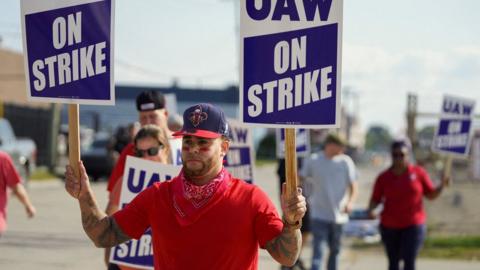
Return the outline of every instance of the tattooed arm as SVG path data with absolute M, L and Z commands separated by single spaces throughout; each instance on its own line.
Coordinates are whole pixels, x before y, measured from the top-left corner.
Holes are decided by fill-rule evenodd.
M 90 239 L 94 242 L 97 247 L 112 247 L 130 239 L 127 235 L 124 234 L 113 218 L 108 216 L 99 208 L 92 191 L 89 182 L 83 163 L 79 162 L 79 173 L 80 177 L 76 177 L 71 166 L 67 166 L 65 186 L 68 193 L 79 201 L 83 228 Z
M 267 243 L 266 248 L 272 257 L 281 264 L 287 266 L 293 266 L 298 258 L 300 254 L 302 243 L 302 238 L 300 230 L 301 225 L 301 221 L 306 211 L 306 203 L 305 198 L 301 193 L 301 189 L 298 190 L 297 193 L 289 198 L 286 193 L 286 184 L 284 183 L 282 187 L 282 191 L 281 202 L 282 206 L 284 227 L 282 233 L 277 237 Z
M 266 244 L 266 248 L 271 256 L 278 262 L 283 265 L 288 266 L 293 266 L 297 260 L 300 254 L 302 243 L 302 239 L 300 229 L 292 227 L 286 224 L 281 234 L 277 237 Z

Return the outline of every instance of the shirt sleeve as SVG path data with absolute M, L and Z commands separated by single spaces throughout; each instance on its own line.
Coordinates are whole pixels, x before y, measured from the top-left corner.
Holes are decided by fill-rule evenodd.
M 283 223 L 276 209 L 272 202 L 264 192 L 260 188 L 256 187 L 253 191 L 252 197 L 252 201 L 254 209 L 256 209 L 256 212 L 254 220 L 254 226 L 255 234 L 258 240 L 260 247 L 264 248 L 267 242 L 277 237 L 282 232 L 283 228 Z
M 382 177 L 381 175 L 377 177 L 377 178 L 374 185 L 372 195 L 370 200 L 378 203 L 381 202 L 382 199 L 384 195 L 383 184 Z
M 420 177 L 422 185 L 423 190 L 423 194 L 428 194 L 434 191 L 435 189 L 435 188 L 429 175 L 423 168 L 419 167 L 419 170 L 418 170 Z
M 150 225 L 150 213 L 154 198 L 154 194 L 155 190 L 153 186 L 141 192 L 127 205 L 124 208 L 113 214 L 113 217 L 124 233 L 133 238 L 139 239 L 145 231 Z
M 115 165 L 109 178 L 107 187 L 107 191 L 112 192 L 118 179 L 123 175 L 125 167 L 126 159 L 127 156 L 132 154 L 133 152 L 133 144 L 131 143 L 126 146 L 122 151 Z
M 351 183 L 357 180 L 358 177 L 357 172 L 355 165 L 353 161 L 350 157 L 345 155 L 345 160 L 347 168 L 347 178 L 349 182 L 350 183 Z
M 9 155 L 4 155 L 4 161 L 1 167 L 2 167 L 2 171 L 3 177 L 6 181 L 6 185 L 11 188 L 15 187 L 18 184 L 22 182 L 19 174 L 14 165 L 12 160 Z

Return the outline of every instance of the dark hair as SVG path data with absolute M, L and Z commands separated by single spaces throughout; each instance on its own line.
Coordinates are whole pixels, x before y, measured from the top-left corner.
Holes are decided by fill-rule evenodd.
M 347 143 L 346 143 L 345 139 L 344 139 L 339 135 L 333 133 L 329 133 L 325 139 L 324 141 L 324 145 L 331 144 L 329 143 L 335 144 L 341 146 L 346 146 Z
M 164 130 L 155 125 L 145 125 L 139 130 L 134 139 L 134 144 L 136 145 L 139 140 L 146 138 L 152 138 L 156 140 L 161 144 L 163 145 L 165 154 L 167 155 L 167 159 L 169 164 L 173 163 L 172 162 L 170 152 L 171 152 L 170 145 Z
M 138 111 L 149 111 L 154 110 L 161 109 L 165 108 L 165 104 L 166 104 L 164 95 L 161 92 L 157 91 L 150 90 L 148 91 L 144 91 L 137 96 L 136 101 L 136 106 Z
M 407 139 L 397 139 L 393 141 L 392 140 L 391 147 L 390 146 L 392 152 L 394 149 L 406 147 L 409 151 L 411 149 L 411 145 L 409 140 Z

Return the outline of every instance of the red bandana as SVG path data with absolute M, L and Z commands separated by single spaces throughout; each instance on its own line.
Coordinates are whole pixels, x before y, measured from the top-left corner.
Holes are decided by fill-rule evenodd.
M 178 176 L 172 180 L 173 205 L 175 209 L 175 215 L 178 222 L 183 226 L 189 225 L 195 222 L 202 215 L 206 212 L 224 196 L 225 192 L 229 186 L 231 176 L 223 167 L 219 174 L 211 181 L 207 184 L 202 186 L 197 186 L 187 180 L 182 170 Z

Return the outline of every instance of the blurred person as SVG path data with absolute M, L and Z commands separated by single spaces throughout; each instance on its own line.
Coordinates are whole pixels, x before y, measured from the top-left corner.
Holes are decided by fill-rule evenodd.
M 92 241 L 99 247 L 111 247 L 133 238 L 138 239 L 148 227 L 151 227 L 155 269 L 247 269 L 257 269 L 259 246 L 268 250 L 271 256 L 281 264 L 289 266 L 293 265 L 298 257 L 301 245 L 301 220 L 306 210 L 305 198 L 301 194 L 301 189 L 287 197 L 284 184 L 281 202 L 283 213 L 283 220 L 278 214 L 272 202 L 261 189 L 242 180 L 234 178 L 223 166 L 223 160 L 229 149 L 230 143 L 230 129 L 222 110 L 209 104 L 198 104 L 187 109 L 183 114 L 184 124 L 182 130 L 173 134 L 182 137 L 182 153 L 183 165 L 180 174 L 171 180 L 157 183 L 137 195 L 128 205 L 111 216 L 107 216 L 97 205 L 84 166 L 79 162 L 81 177 L 76 180 L 71 167 L 67 166 L 65 187 L 68 193 L 79 201 L 81 212 L 83 228 Z
M 140 126 L 139 122 L 132 122 L 134 123 L 129 123 L 126 127 L 122 126 L 117 128 L 117 129 L 114 136 L 114 145 L 113 150 L 120 154 L 127 145 L 133 142 L 133 140 L 136 134 L 140 128 Z
M 177 114 L 170 114 L 168 118 L 168 125 L 169 129 L 173 131 L 180 131 L 183 125 L 183 120 L 181 116 Z
M 302 237 L 302 249 L 308 241 L 310 234 L 310 224 L 309 211 L 307 210 L 304 216 L 302 220 L 302 225 L 301 229 Z M 278 159 L 277 174 L 279 181 L 279 186 L 282 187 L 284 183 L 286 183 L 285 160 L 284 158 Z M 295 265 L 291 267 L 281 266 L 281 270 L 289 270 L 287 269 L 296 270 L 306 270 L 303 261 L 299 258 L 295 264 Z M 297 166 L 300 167 L 302 166 L 303 158 L 297 158 Z M 304 185 L 301 182 L 300 185 L 303 188 L 304 194 L 306 190 Z M 308 203 L 307 204 L 307 209 L 309 208 Z M 308 202 L 308 196 L 306 195 Z M 281 197 L 281 191 L 280 194 Z
M 140 125 L 143 126 L 150 124 L 158 126 L 170 138 L 171 131 L 169 130 L 167 125 L 168 113 L 166 106 L 166 100 L 161 92 L 149 90 L 151 91 L 145 91 L 139 94 L 136 99 L 136 104 Z M 118 179 L 123 175 L 127 156 L 134 156 L 134 145 L 131 141 L 122 151 L 113 169 L 108 181 L 107 189 L 108 193 L 112 191 Z M 171 159 L 169 159 L 169 163 L 171 163 Z
M 308 158 L 305 159 L 299 174 L 302 183 L 308 184 L 308 186 L 311 190 L 308 197 L 309 208 L 311 224 L 310 228 L 313 235 L 313 245 L 312 270 L 318 270 L 323 268 L 323 245 L 327 243 L 329 250 L 329 254 L 327 262 L 327 270 L 336 270 L 338 267 L 338 259 L 341 246 L 341 241 L 343 226 L 348 220 L 348 215 L 352 210 L 354 201 L 357 195 L 358 189 L 356 181 L 357 175 L 355 164 L 350 157 L 344 154 L 346 143 L 344 139 L 338 135 L 332 133 L 327 135 L 324 141 L 324 150 L 313 154 Z
M 7 188 L 11 189 L 13 193 L 20 201 L 24 205 L 28 218 L 32 218 L 36 215 L 36 210 L 29 198 L 28 194 L 25 189 L 21 181 L 20 175 L 14 166 L 13 162 L 11 158 L 6 152 L 0 151 L 0 237 L 6 231 L 7 227 L 6 217 L 7 213 L 7 207 L 8 197 Z
M 426 216 L 423 205 L 423 196 L 431 200 L 437 198 L 449 181 L 448 177 L 443 177 L 441 183 L 438 187 L 434 186 L 427 172 L 422 167 L 409 163 L 410 144 L 408 140 L 396 140 L 391 143 L 391 147 L 392 165 L 386 170 L 379 174 L 374 185 L 369 205 L 369 214 L 372 219 L 378 217 L 375 210 L 381 203 L 383 207 L 380 220 L 380 229 L 382 240 L 389 263 L 388 270 L 399 270 L 400 261 L 403 261 L 403 270 L 414 270 L 416 258 L 425 238 L 426 230 L 425 224 Z
M 135 148 L 134 147 L 135 156 L 141 158 L 152 161 L 167 164 L 170 153 L 167 136 L 160 128 L 154 125 L 144 125 L 138 132 L 133 140 Z M 119 210 L 120 206 L 120 198 L 123 175 L 118 179 L 113 189 L 110 193 L 108 203 L 107 202 L 106 214 L 110 216 Z M 108 269 L 112 270 L 117 269 L 126 270 L 141 269 L 139 268 L 130 267 L 119 265 L 109 264 L 110 247 L 105 250 L 105 261 L 108 266 Z

